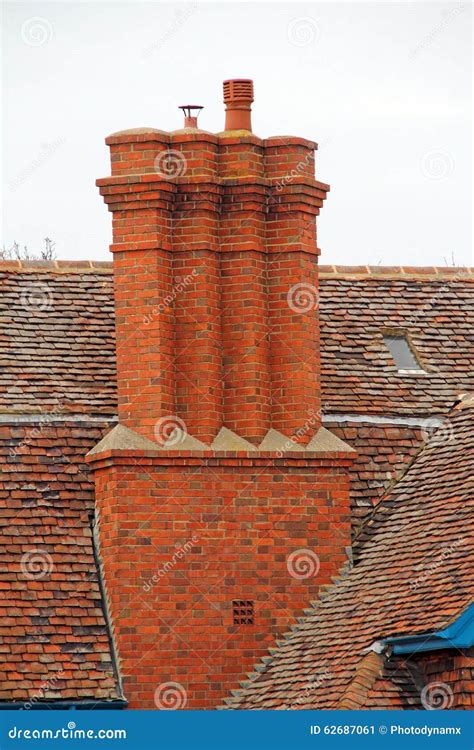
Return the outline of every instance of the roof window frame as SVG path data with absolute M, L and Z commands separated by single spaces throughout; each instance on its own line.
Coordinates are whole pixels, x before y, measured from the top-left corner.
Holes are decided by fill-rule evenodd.
M 384 345 L 392 360 L 396 369 L 396 374 L 403 376 L 426 377 L 429 373 L 424 362 L 417 349 L 414 345 L 410 334 L 406 329 L 400 328 L 384 328 L 382 331 L 382 338 Z M 418 368 L 402 367 L 398 365 L 393 353 L 386 340 L 391 338 L 399 338 L 404 339 L 413 357 L 419 366 Z

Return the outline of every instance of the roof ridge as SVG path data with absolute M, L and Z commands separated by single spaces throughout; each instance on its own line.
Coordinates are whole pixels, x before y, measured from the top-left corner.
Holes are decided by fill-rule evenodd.
M 354 675 L 350 681 L 346 686 L 336 706 L 337 710 L 347 710 L 362 709 L 366 702 L 367 698 L 377 679 L 381 677 L 386 660 L 386 656 L 373 651 L 369 651 L 356 666 Z
M 360 551 L 372 534 L 376 532 L 376 528 L 373 523 L 376 516 L 381 512 L 393 510 L 390 506 L 385 505 L 386 501 L 390 498 L 392 492 L 398 484 L 405 476 L 416 462 L 426 447 L 427 442 L 422 440 L 413 454 L 408 456 L 403 462 L 400 468 L 386 486 L 383 493 L 376 503 L 363 518 L 361 524 L 356 528 L 352 543 L 352 549 L 354 557 L 354 563 L 357 563 L 359 557 Z
M 29 260 L 7 259 L 0 259 L 0 271 L 67 273 L 83 273 L 87 272 L 96 273 L 111 273 L 113 266 L 111 261 L 81 260 Z
M 319 275 L 326 278 L 335 277 L 351 278 L 354 277 L 391 278 L 391 277 L 416 279 L 420 280 L 443 279 L 447 279 L 455 281 L 464 280 L 474 280 L 474 267 L 466 266 L 455 267 L 425 266 L 382 266 L 362 265 L 358 266 L 342 265 L 319 265 Z
M 319 275 L 324 278 L 351 278 L 355 277 L 368 278 L 407 278 L 425 280 L 434 278 L 439 279 L 447 279 L 455 281 L 466 280 L 474 280 L 474 267 L 406 266 L 382 266 L 362 265 L 356 266 L 348 265 L 324 264 L 319 266 Z M 0 259 L 0 271 L 68 273 L 81 273 L 90 272 L 111 273 L 113 269 L 113 261 L 81 260 L 55 260 L 51 261 L 37 260 L 22 260 Z

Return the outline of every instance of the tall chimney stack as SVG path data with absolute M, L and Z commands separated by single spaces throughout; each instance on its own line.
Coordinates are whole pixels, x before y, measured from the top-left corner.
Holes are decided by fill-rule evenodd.
M 296 616 L 341 567 L 350 544 L 349 467 L 355 453 L 320 425 L 319 339 L 316 218 L 330 187 L 314 179 L 314 142 L 287 136 L 261 139 L 251 133 L 252 80 L 225 81 L 226 130 L 217 135 L 198 129 L 194 107 L 184 107 L 186 128 L 170 132 L 152 129 L 127 130 L 108 137 L 113 175 L 97 182 L 112 215 L 119 423 L 87 456 L 95 472 L 98 539 L 106 593 L 126 696 L 132 708 L 159 708 L 170 684 L 181 708 L 215 708 Z

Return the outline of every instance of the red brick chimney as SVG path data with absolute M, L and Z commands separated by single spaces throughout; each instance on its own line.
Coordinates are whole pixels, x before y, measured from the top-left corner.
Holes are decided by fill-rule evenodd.
M 184 107 L 186 128 L 169 133 L 152 129 L 124 130 L 105 139 L 111 150 L 112 176 L 96 181 L 112 215 L 116 317 L 119 424 L 87 457 L 95 469 L 98 533 L 105 583 L 127 696 L 134 707 L 162 707 L 155 693 L 164 684 L 179 683 L 189 708 L 215 707 L 270 643 L 342 565 L 350 538 L 347 466 L 355 454 L 320 425 L 319 342 L 316 219 L 329 187 L 314 178 L 314 142 L 286 136 L 261 139 L 251 133 L 252 80 L 225 81 L 226 130 L 216 135 L 198 129 L 196 106 Z M 318 569 L 317 575 L 293 575 L 292 566 L 298 556 Z

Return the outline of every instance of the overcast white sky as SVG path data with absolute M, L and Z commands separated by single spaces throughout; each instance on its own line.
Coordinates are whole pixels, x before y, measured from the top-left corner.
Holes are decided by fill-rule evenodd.
M 108 259 L 112 220 L 95 187 L 95 179 L 111 173 L 104 136 L 122 128 L 149 126 L 170 130 L 183 126 L 178 105 L 189 101 L 205 105 L 199 125 L 215 133 L 223 128 L 222 80 L 233 76 L 255 79 L 254 132 L 261 137 L 285 134 L 300 135 L 320 142 L 316 168 L 319 178 L 332 186 L 317 225 L 323 263 L 422 264 L 472 264 L 472 24 L 471 2 L 345 3 L 276 3 L 46 2 L 3 3 L 3 87 L 2 130 L 3 142 L 2 243 L 8 246 L 14 240 L 38 250 L 47 234 L 55 240 L 59 259 Z

